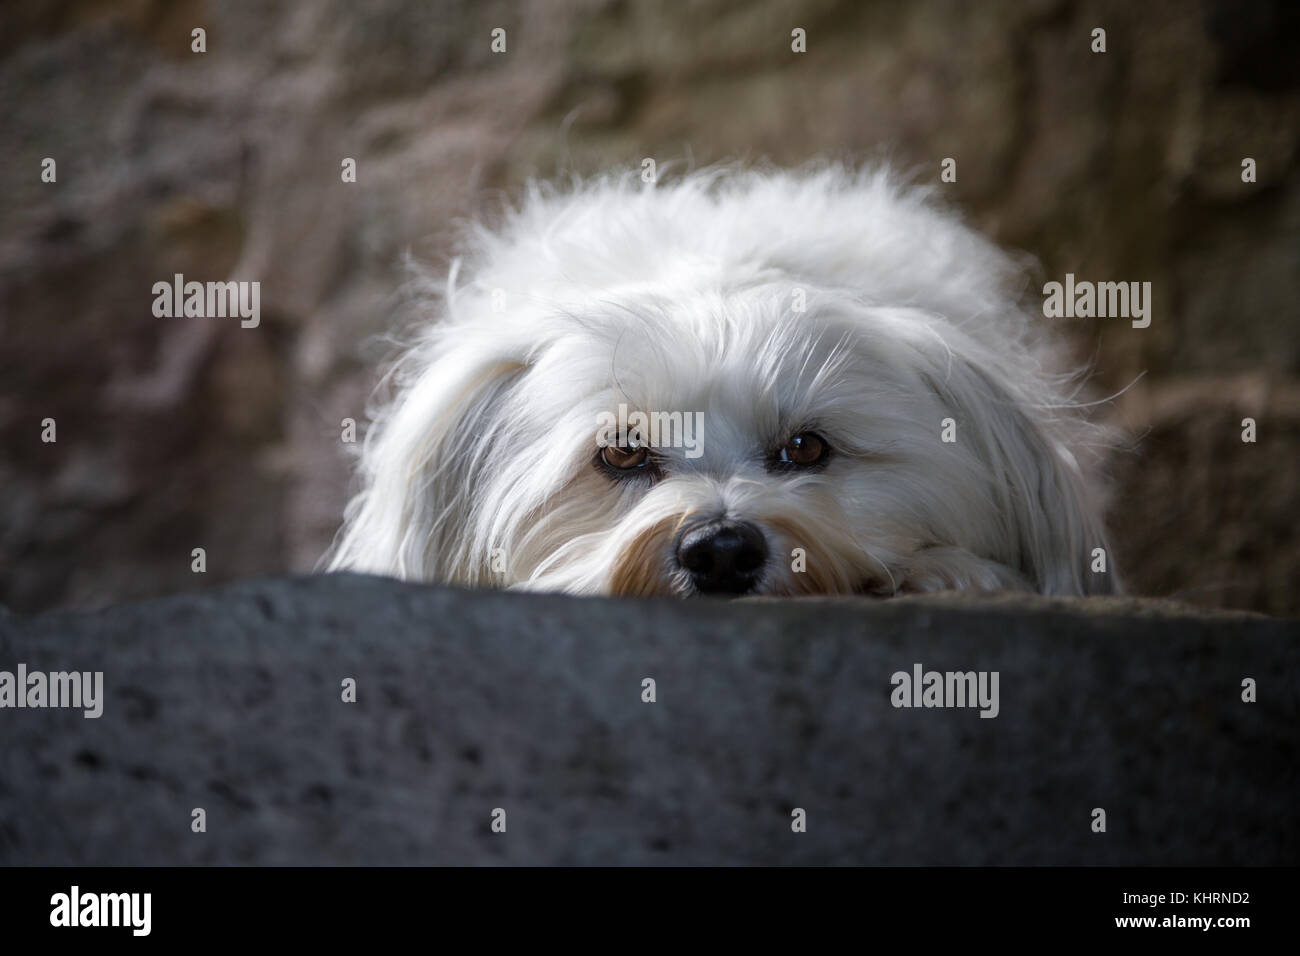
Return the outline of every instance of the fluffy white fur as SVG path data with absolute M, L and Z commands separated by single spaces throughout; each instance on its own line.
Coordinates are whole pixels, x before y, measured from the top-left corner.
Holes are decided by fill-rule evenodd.
M 698 520 L 726 516 L 757 525 L 769 546 L 756 593 L 894 593 L 940 589 L 1026 589 L 1054 595 L 1114 592 L 1116 575 L 1091 571 L 1093 548 L 1109 552 L 1091 460 L 1100 440 L 1053 369 L 1039 319 L 1020 308 L 1024 271 L 1013 259 L 885 170 L 852 171 L 836 167 L 797 172 L 710 170 L 652 186 L 634 176 L 577 182 L 561 189 L 534 184 L 496 229 L 475 226 L 391 376 L 360 457 L 360 489 L 350 504 L 329 565 L 420 580 L 583 593 L 690 594 L 694 589 L 674 557 L 678 534 Z M 615 481 L 595 463 L 597 417 L 622 403 L 635 410 L 703 412 L 704 455 L 691 459 L 679 448 L 660 448 L 659 481 Z M 806 429 L 825 437 L 834 454 L 821 472 L 773 474 L 766 463 L 771 450 Z M 956 421 L 955 443 L 940 440 L 946 418 Z M 792 571 L 794 549 L 805 551 L 806 571 Z M 792 309 L 802 289 L 807 311 Z

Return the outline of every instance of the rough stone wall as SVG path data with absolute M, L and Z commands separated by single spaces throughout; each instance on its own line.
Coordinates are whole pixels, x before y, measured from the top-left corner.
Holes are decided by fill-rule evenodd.
M 466 592 L 347 574 L 260 581 L 95 612 L 0 617 L 0 669 L 103 671 L 102 715 L 88 720 L 78 710 L 0 709 L 0 865 L 276 864 L 1294 865 L 1300 858 L 1300 626 L 1291 621 L 1130 599 L 948 598 L 770 600 L 670 602 Z M 894 674 L 925 670 L 998 672 L 997 716 L 983 719 L 980 708 L 896 708 Z M 1242 700 L 1247 677 L 1256 682 L 1255 702 Z M 203 809 L 205 832 L 193 832 L 194 809 Z M 491 829 L 497 809 L 505 811 L 505 833 Z M 355 680 L 355 702 L 343 701 L 347 678 Z
M 958 159 L 958 182 L 941 187 L 990 235 L 1039 259 L 1047 276 L 1152 281 L 1156 312 L 1148 330 L 1109 320 L 1073 325 L 1081 359 L 1096 359 L 1099 395 L 1134 385 L 1107 413 L 1141 443 L 1117 463 L 1118 562 L 1134 589 L 1216 605 L 1298 613 L 1300 377 L 1300 84 L 1295 63 L 1296 5 L 1277 2 L 1068 0 L 915 3 L 541 0 L 525 3 L 326 0 L 284 4 L 55 0 L 4 5 L 0 24 L 0 602 L 19 609 L 95 605 L 271 571 L 310 569 L 335 530 L 348 485 L 339 421 L 362 413 L 395 308 L 403 254 L 437 263 L 454 221 L 532 176 L 634 165 L 646 156 L 700 164 L 741 157 L 791 164 L 826 156 L 853 160 L 885 155 L 935 181 L 942 157 Z M 153 318 L 150 286 L 176 272 L 201 280 L 236 278 L 262 282 L 262 327 Z M 1240 419 L 1257 418 L 1259 443 L 1240 443 Z M 358 159 L 358 183 L 339 182 L 343 156 Z M 207 576 L 190 573 L 190 550 L 207 549 Z M 42 418 L 57 419 L 58 445 L 39 441 Z M 507 28 L 508 53 L 491 54 L 489 32 Z M 1108 52 L 1090 53 L 1089 32 L 1106 28 Z M 208 53 L 189 51 L 193 27 L 206 28 Z M 791 53 L 790 30 L 807 30 L 808 53 Z M 1258 161 L 1258 183 L 1240 181 L 1244 156 Z M 58 183 L 40 181 L 45 156 L 57 158 Z

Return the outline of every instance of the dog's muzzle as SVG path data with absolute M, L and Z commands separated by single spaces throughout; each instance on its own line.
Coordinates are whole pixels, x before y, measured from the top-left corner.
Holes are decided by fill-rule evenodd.
M 689 527 L 679 539 L 676 554 L 677 563 L 687 571 L 696 590 L 708 594 L 742 594 L 752 591 L 757 586 L 768 552 L 763 532 L 748 522 L 728 520 L 715 520 Z

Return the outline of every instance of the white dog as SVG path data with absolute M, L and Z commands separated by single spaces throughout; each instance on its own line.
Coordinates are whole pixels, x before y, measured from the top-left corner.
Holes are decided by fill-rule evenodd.
M 822 168 L 802 173 L 706 170 L 655 186 L 632 177 L 596 179 L 559 190 L 534 185 L 498 229 L 475 227 L 389 381 L 390 393 L 363 444 L 360 491 L 350 503 L 329 566 L 463 585 L 639 595 L 860 593 L 882 596 L 939 589 L 1023 589 L 1054 595 L 1117 592 L 1092 464 L 1101 441 L 1052 371 L 1041 324 L 1020 307 L 1021 269 L 990 243 L 885 172 Z

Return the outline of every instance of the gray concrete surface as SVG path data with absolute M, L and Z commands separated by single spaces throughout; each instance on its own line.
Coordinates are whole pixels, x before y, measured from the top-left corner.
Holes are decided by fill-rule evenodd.
M 256 580 L 93 613 L 0 614 L 0 669 L 104 671 L 104 714 L 96 720 L 68 710 L 0 709 L 0 864 L 1271 864 L 1300 862 L 1300 624 L 1138 600 L 1078 601 L 1031 598 L 661 602 L 477 593 L 346 576 Z M 998 671 L 1000 713 L 982 720 L 974 709 L 894 709 L 889 676 L 920 662 L 926 669 Z M 1258 681 L 1257 703 L 1240 699 L 1245 676 Z M 207 811 L 206 833 L 190 831 L 195 807 Z M 341 701 L 341 681 L 357 681 L 357 702 Z M 807 811 L 807 832 L 791 832 L 795 807 Z M 491 832 L 493 809 L 506 810 L 506 833 Z M 1091 831 L 1096 807 L 1107 811 L 1106 833 Z M 656 680 L 656 702 L 641 701 L 645 677 Z

